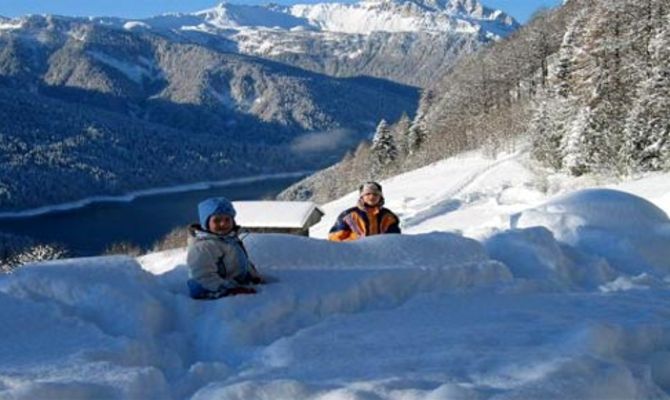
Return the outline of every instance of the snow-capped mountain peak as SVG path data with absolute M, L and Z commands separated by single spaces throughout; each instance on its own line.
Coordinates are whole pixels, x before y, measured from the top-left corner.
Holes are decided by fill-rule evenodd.
M 453 13 L 468 14 L 473 14 L 478 11 L 483 11 L 483 7 L 478 0 L 362 0 L 361 3 L 387 3 L 401 5 L 408 3 L 412 3 L 429 10 L 438 11 L 448 11 Z
M 202 20 L 203 25 L 220 29 L 267 28 L 286 30 L 300 29 L 357 34 L 368 34 L 376 31 L 393 32 L 418 32 L 422 31 L 447 32 L 475 32 L 482 30 L 493 36 L 502 36 L 518 27 L 517 22 L 499 10 L 493 10 L 483 7 L 478 0 L 363 0 L 357 3 L 333 3 L 299 4 L 287 7 L 271 4 L 264 6 L 251 6 L 228 3 L 221 3 L 212 8 L 192 14 Z
M 131 30 L 155 30 L 169 37 L 184 39 L 230 51 L 270 58 L 319 72 L 343 76 L 366 75 L 395 80 L 412 85 L 425 85 L 436 74 L 436 69 L 448 70 L 461 51 L 471 50 L 488 41 L 500 39 L 514 32 L 520 25 L 503 11 L 486 8 L 477 0 L 360 0 L 356 3 L 334 2 L 285 6 L 276 4 L 259 5 L 246 5 L 223 2 L 211 8 L 190 14 L 166 15 L 138 21 L 125 21 L 124 28 Z
M 203 22 L 222 29 L 234 29 L 244 27 L 261 27 L 285 29 L 291 29 L 298 26 L 308 25 L 307 21 L 295 17 L 285 12 L 280 8 L 274 5 L 262 6 L 258 6 L 234 4 L 224 2 L 219 4 L 212 8 L 204 10 L 194 13 L 195 16 L 202 18 Z

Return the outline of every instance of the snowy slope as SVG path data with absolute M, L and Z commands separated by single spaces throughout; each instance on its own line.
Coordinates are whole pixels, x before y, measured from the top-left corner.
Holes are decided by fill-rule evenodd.
M 423 168 L 391 178 L 383 183 L 386 206 L 398 214 L 407 233 L 422 233 L 437 230 L 455 230 L 476 238 L 493 230 L 510 228 L 510 215 L 519 211 L 542 204 L 550 197 L 582 188 L 601 186 L 625 191 L 646 198 L 670 215 L 670 180 L 667 174 L 651 174 L 641 179 L 622 183 L 598 182 L 592 176 L 577 179 L 558 174 L 541 177 L 529 168 L 528 152 L 522 151 L 511 154 L 504 154 L 494 160 L 482 156 L 479 152 L 467 153 L 447 159 Z M 313 237 L 325 238 L 338 213 L 356 203 L 357 193 L 353 192 L 342 198 L 321 207 L 326 214 L 321 223 L 310 230 Z
M 388 205 L 402 217 L 406 234 L 374 237 L 351 243 L 331 243 L 320 239 L 277 235 L 250 235 L 244 239 L 256 264 L 279 281 L 262 287 L 260 294 L 201 303 L 187 298 L 183 248 L 136 259 L 121 257 L 78 259 L 32 265 L 0 279 L 0 307 L 4 321 L 0 329 L 5 345 L 0 348 L 0 398 L 387 399 L 577 398 L 585 399 L 669 398 L 670 394 L 670 238 L 670 175 L 652 175 L 619 185 L 555 176 L 540 179 L 529 169 L 526 153 L 511 154 L 492 160 L 474 152 L 383 181 Z M 338 212 L 355 201 L 354 193 L 322 207 L 326 215 L 313 234 L 322 237 Z M 606 189 L 576 190 L 596 186 L 610 186 Z

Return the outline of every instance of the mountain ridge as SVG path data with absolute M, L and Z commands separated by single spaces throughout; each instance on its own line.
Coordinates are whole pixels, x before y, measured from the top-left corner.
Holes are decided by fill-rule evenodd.
M 489 9 L 476 0 L 383 0 L 352 3 L 324 3 L 281 6 L 274 4 L 263 6 L 220 3 L 214 7 L 192 13 L 165 14 L 143 19 L 104 17 L 78 18 L 83 22 L 135 32 L 146 32 L 161 35 L 172 41 L 197 44 L 223 51 L 258 56 L 317 72 L 339 77 L 366 75 L 420 87 L 428 86 L 436 77 L 445 74 L 461 54 L 468 53 L 486 44 L 500 39 L 517 30 L 520 25 L 511 17 L 499 10 Z M 21 29 L 31 17 L 23 17 L 3 23 L 0 30 Z M 76 17 L 52 17 L 53 20 Z
M 337 32 L 369 34 L 373 31 L 448 31 L 460 27 L 454 20 L 466 22 L 483 21 L 497 21 L 503 26 L 514 28 L 519 27 L 515 20 L 501 11 L 487 8 L 477 1 L 459 0 L 442 1 L 430 0 L 364 0 L 357 3 L 331 3 L 297 4 L 289 6 L 268 5 L 264 6 L 249 6 L 230 3 L 220 3 L 216 7 L 191 14 L 184 14 L 203 17 L 204 22 L 220 28 L 261 27 L 280 29 L 294 29 L 298 28 L 328 32 Z M 266 13 L 251 17 L 249 10 Z M 367 24 L 361 25 L 355 23 L 362 20 Z M 282 21 L 279 15 L 284 15 L 286 19 Z M 262 20 L 263 15 L 271 21 Z

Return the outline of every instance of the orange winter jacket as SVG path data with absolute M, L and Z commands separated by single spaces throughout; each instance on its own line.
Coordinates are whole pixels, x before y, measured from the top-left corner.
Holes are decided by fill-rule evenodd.
M 380 234 L 401 233 L 399 226 L 399 219 L 394 213 L 387 209 L 382 207 L 365 207 L 357 206 L 346 210 L 339 215 L 329 234 L 329 240 L 334 241 L 349 241 L 358 239 L 362 237 Z

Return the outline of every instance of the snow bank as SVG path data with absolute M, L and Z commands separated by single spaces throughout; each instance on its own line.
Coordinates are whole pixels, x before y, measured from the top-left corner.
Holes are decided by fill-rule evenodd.
M 585 253 L 557 241 L 549 230 L 543 227 L 534 227 L 525 229 L 514 229 L 495 234 L 488 238 L 484 243 L 491 257 L 505 264 L 517 280 L 525 280 L 525 289 L 560 290 L 595 289 L 616 279 L 618 275 L 610 266 L 605 259 Z
M 263 268 L 278 269 L 390 269 L 406 268 L 415 269 L 433 269 L 489 261 L 486 252 L 479 242 L 451 233 L 437 232 L 428 234 L 414 235 L 397 235 L 375 236 L 356 241 L 340 243 L 288 235 L 250 235 L 244 240 L 248 250 L 257 264 Z
M 169 387 L 162 370 L 170 370 L 181 363 L 172 352 L 163 352 L 164 346 L 175 347 L 168 332 L 173 332 L 175 338 L 182 335 L 173 331 L 175 311 L 171 305 L 170 298 L 157 284 L 152 275 L 140 269 L 136 261 L 123 257 L 106 257 L 45 263 L 25 267 L 0 281 L 0 307 L 3 317 L 0 334 L 9 346 L 0 346 L 0 387 L 8 398 L 87 398 L 106 397 L 129 398 L 168 396 Z
M 559 242 L 568 244 L 585 253 L 601 256 L 613 267 L 628 274 L 656 273 L 662 276 L 670 274 L 670 221 L 663 211 L 644 199 L 628 193 L 609 189 L 586 189 L 561 196 L 539 207 L 528 210 L 512 216 L 510 225 L 514 228 L 545 226 Z
M 183 263 L 183 250 L 166 252 L 163 258 L 153 255 L 140 260 L 148 270 L 159 268 L 164 272 L 158 276 L 146 270 L 131 257 L 105 257 L 67 260 L 26 266 L 0 280 L 0 307 L 5 322 L 0 332 L 11 346 L 0 349 L 0 393 L 17 398 L 54 397 L 82 397 L 159 398 L 188 396 L 213 379 L 222 379 L 259 357 L 267 359 L 263 347 L 324 321 L 349 315 L 394 309 L 423 294 L 493 290 L 512 279 L 504 265 L 488 259 L 480 243 L 450 234 L 370 238 L 350 245 L 285 235 L 256 235 L 247 239 L 250 251 L 263 270 L 277 278 L 280 282 L 263 286 L 257 296 L 242 296 L 209 302 L 191 300 L 186 294 L 186 269 Z M 171 269 L 164 266 L 172 261 Z

